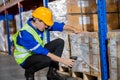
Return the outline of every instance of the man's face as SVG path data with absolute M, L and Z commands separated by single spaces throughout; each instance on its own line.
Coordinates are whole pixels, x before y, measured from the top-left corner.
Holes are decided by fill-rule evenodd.
M 38 30 L 43 31 L 47 28 L 49 27 L 42 21 L 38 19 L 36 19 L 36 26 Z

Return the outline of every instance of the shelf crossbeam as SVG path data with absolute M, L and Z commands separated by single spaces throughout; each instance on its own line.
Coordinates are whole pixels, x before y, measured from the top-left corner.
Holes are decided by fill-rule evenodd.
M 6 27 L 7 37 L 8 49 L 8 54 L 11 55 L 11 46 L 10 35 L 9 24 L 8 20 L 8 16 L 9 16 L 7 11 L 5 9 L 5 15 Z
M 46 7 L 48 7 L 49 0 L 43 0 L 43 5 Z M 47 29 L 46 33 L 47 31 L 47 42 L 50 42 L 50 33 Z
M 49 0 L 43 0 L 43 5 L 46 7 L 48 7 L 48 4 Z
M 22 3 L 21 5 L 19 1 L 18 3 L 18 7 L 19 13 L 20 23 L 20 27 L 21 29 L 23 25 L 22 20 L 22 14 L 21 13 L 23 12 L 23 8 Z
M 10 2 L 6 2 L 5 7 L 4 5 L 0 7 L 0 13 L 4 11 L 4 10 L 9 8 L 15 5 L 19 2 L 25 1 L 23 0 L 11 0 Z

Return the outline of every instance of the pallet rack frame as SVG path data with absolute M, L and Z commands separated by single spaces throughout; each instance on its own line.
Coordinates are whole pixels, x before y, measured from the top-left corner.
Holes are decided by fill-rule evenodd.
M 102 80 L 108 80 L 108 69 L 107 54 L 107 44 L 106 46 L 107 38 L 107 26 L 106 11 L 106 1 L 104 0 L 97 0 L 98 2 L 97 1 L 98 5 L 98 17 L 99 29 L 99 33 L 98 31 L 99 35 L 100 47 L 100 53 L 101 67 Z M 10 44 L 10 38 L 9 40 L 10 36 L 9 31 L 8 18 L 8 14 L 5 8 L 5 16 L 6 24 L 7 34 L 8 48 L 8 53 L 11 54 L 11 44 L 10 46 L 11 42 Z M 22 19 L 21 12 L 23 11 L 23 7 L 22 7 L 18 5 L 19 7 L 20 19 L 21 23 L 20 21 L 21 24 L 20 25 L 22 28 Z M 48 7 L 48 4 L 49 0 L 43 0 L 43 3 L 45 7 Z M 50 41 L 49 36 L 49 31 L 48 33 L 48 39 L 46 40 Z M 6 7 L 8 8 L 11 6 L 7 7 L 9 6 Z M 23 0 L 19 0 L 21 1 Z
M 108 69 L 107 54 L 107 26 L 106 11 L 106 0 L 98 0 L 98 21 L 99 33 L 98 31 L 99 35 L 100 49 L 100 55 L 101 69 L 102 80 L 108 80 Z

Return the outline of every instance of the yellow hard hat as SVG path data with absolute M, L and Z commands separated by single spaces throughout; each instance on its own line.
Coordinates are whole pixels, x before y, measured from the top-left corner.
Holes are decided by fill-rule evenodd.
M 46 25 L 51 26 L 53 25 L 52 13 L 51 10 L 45 7 L 39 7 L 32 12 L 32 16 L 35 18 L 37 18 L 43 21 Z

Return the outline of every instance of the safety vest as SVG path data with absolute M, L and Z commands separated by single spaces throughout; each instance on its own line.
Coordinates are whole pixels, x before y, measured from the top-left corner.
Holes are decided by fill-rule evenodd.
M 46 36 L 46 31 L 44 31 L 44 39 L 42 40 L 34 29 L 27 24 L 25 24 L 25 26 L 19 31 L 14 35 L 13 34 L 14 47 L 15 45 L 14 55 L 16 62 L 19 64 L 23 63 L 26 59 L 27 58 L 32 55 L 35 54 L 30 51 L 24 48 L 24 47 L 17 44 L 17 37 L 19 34 L 19 32 L 25 30 L 30 33 L 39 44 L 43 47 L 44 47 L 45 43 L 44 41 Z

